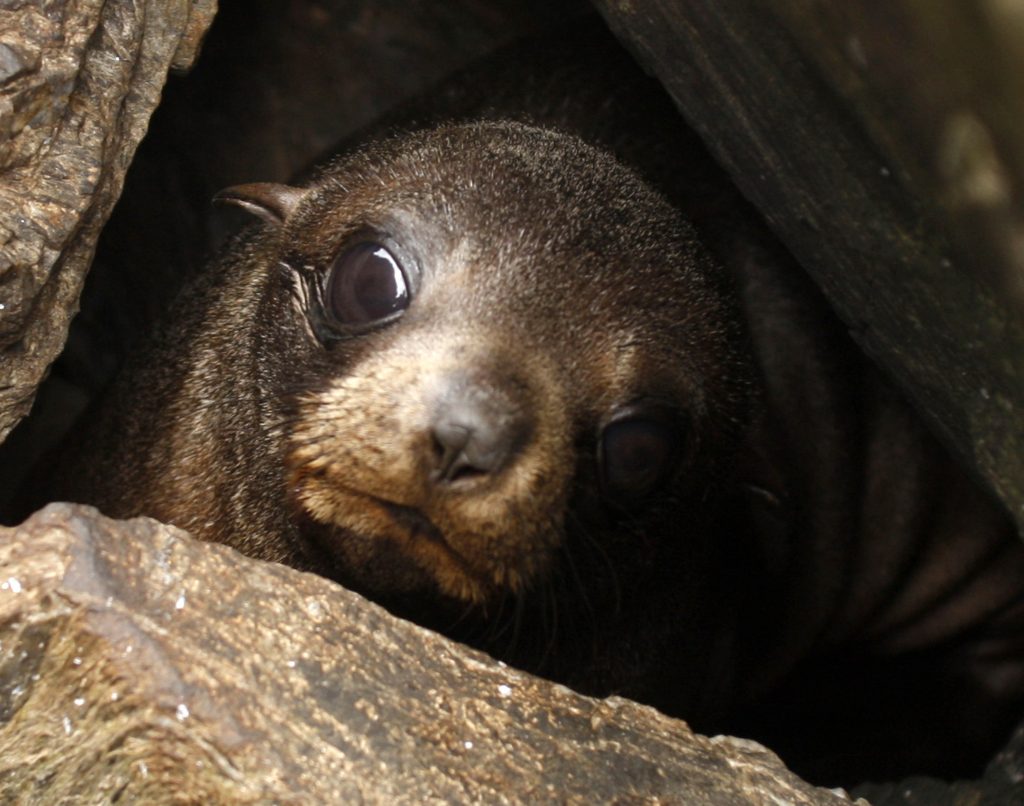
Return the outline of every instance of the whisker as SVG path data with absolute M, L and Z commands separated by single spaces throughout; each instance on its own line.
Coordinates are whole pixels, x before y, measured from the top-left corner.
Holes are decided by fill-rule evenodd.
M 572 535 L 579 538 L 581 547 L 589 550 L 593 556 L 597 557 L 606 570 L 609 588 L 612 599 L 612 613 L 621 613 L 622 601 L 621 583 L 617 568 L 601 541 L 591 535 L 586 526 L 570 508 L 567 515 L 573 524 Z

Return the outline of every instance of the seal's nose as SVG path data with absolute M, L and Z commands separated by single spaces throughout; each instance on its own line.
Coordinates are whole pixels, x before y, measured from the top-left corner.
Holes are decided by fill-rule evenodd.
M 434 405 L 431 426 L 433 456 L 432 460 L 431 479 L 436 484 L 448 485 L 482 479 L 498 474 L 522 449 L 530 436 L 531 424 L 527 406 L 512 385 L 459 373 L 447 378 Z

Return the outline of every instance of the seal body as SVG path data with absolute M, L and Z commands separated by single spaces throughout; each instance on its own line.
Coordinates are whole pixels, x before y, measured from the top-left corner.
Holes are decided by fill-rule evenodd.
M 812 726 L 837 719 L 875 731 L 889 690 L 926 676 L 902 705 L 909 718 L 871 740 L 876 753 L 849 774 L 903 772 L 871 766 L 914 741 L 916 769 L 989 750 L 1024 693 L 1022 618 L 1024 555 L 1007 518 L 973 488 L 849 341 L 817 294 L 753 220 L 650 81 L 589 34 L 576 42 L 514 52 L 462 77 L 355 142 L 299 186 L 250 185 L 229 189 L 221 197 L 260 216 L 174 305 L 152 348 L 133 359 L 66 467 L 59 496 L 96 504 L 112 516 L 150 515 L 257 557 L 316 571 L 382 601 L 393 610 L 589 692 L 629 694 L 692 720 L 697 728 L 750 730 L 782 745 L 797 766 L 822 741 Z M 801 733 L 787 716 L 803 709 L 809 729 Z

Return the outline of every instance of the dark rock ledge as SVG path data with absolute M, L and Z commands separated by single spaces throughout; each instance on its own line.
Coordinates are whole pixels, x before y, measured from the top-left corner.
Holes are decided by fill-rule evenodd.
M 121 191 L 125 174 L 161 93 L 169 68 L 185 69 L 192 63 L 216 9 L 216 0 L 83 0 L 79 2 L 0 2 L 0 441 L 29 410 L 40 382 L 64 344 L 100 231 Z
M 849 804 L 844 794 L 811 787 L 786 770 L 773 754 L 751 741 L 694 735 L 684 723 L 622 699 L 594 700 L 524 674 L 403 621 L 329 581 L 276 565 L 255 562 L 223 546 L 198 543 L 179 530 L 145 519 L 114 522 L 83 506 L 51 505 L 18 527 L 0 532 L 0 801 L 24 803 L 140 802 L 159 803 L 538 802 L 667 802 L 693 804 Z

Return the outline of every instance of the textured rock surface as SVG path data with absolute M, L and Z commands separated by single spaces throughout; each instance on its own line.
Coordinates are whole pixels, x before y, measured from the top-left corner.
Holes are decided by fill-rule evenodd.
M 119 194 L 125 172 L 159 98 L 169 67 L 187 68 L 216 9 L 216 0 L 85 0 L 73 3 L 56 0 L 38 0 L 0 5 L 0 441 L 30 408 L 36 387 L 63 345 L 99 232 Z
M 980 780 L 949 783 L 927 778 L 913 778 L 899 783 L 866 785 L 857 789 L 857 793 L 868 799 L 875 806 L 1007 806 L 1024 803 L 1024 724 L 1022 724 L 1003 750 L 993 760 Z
M 833 302 L 864 349 L 883 364 L 1024 526 L 1024 91 L 1024 13 L 1017 3 L 964 4 L 951 0 L 862 4 L 839 0 L 760 0 L 595 0 L 614 28 L 669 89 L 685 116 Z
M 733 804 L 842 804 L 845 796 L 805 785 L 758 745 L 728 738 L 708 739 L 648 708 L 619 700 L 596 701 L 520 673 L 402 621 L 327 581 L 275 565 L 257 563 L 221 546 L 196 543 L 181 532 L 144 519 L 120 523 L 104 519 L 87 508 L 53 504 L 16 530 L 0 530 L 0 799 L 4 802 L 194 802 L 198 803 L 303 802 L 533 802 L 544 800 L 585 803 L 655 799 L 680 803 Z

